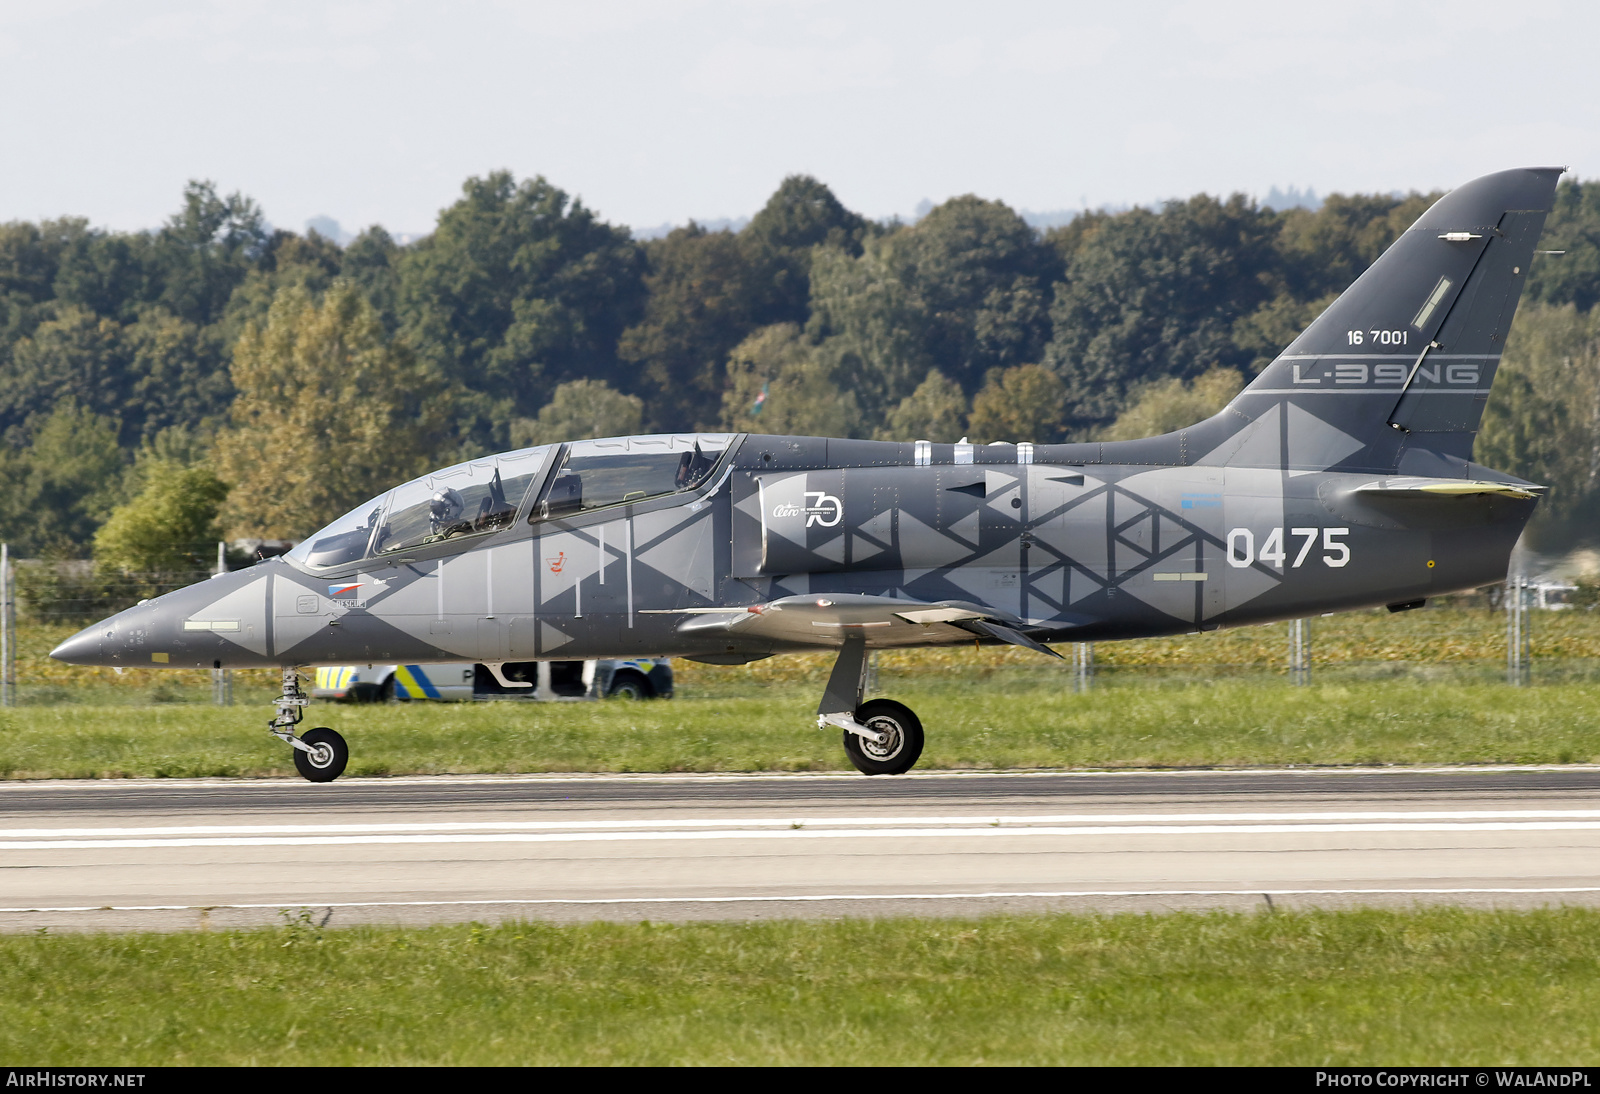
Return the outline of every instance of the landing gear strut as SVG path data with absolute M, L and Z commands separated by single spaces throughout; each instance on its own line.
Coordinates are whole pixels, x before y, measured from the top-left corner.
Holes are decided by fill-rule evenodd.
M 342 736 L 331 728 L 316 727 L 297 737 L 293 730 L 303 719 L 303 709 L 309 701 L 300 688 L 296 670 L 291 667 L 282 669 L 282 693 L 275 702 L 276 714 L 269 722 L 269 732 L 291 746 L 296 770 L 306 779 L 313 782 L 331 782 L 345 770 L 349 756 L 348 746 Z
M 857 769 L 866 775 L 901 774 L 911 769 L 919 758 L 924 744 L 923 729 L 915 714 L 903 704 L 887 699 L 879 699 L 863 702 L 866 681 L 867 659 L 864 637 L 850 636 L 841 648 L 818 711 L 818 727 L 835 726 L 843 730 L 843 743 L 846 754 Z

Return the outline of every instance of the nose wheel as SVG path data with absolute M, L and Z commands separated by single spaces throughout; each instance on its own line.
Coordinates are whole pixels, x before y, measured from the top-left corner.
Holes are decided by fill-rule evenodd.
M 328 727 L 317 727 L 306 732 L 297 739 L 309 747 L 305 751 L 297 747 L 293 753 L 294 765 L 301 776 L 311 782 L 331 782 L 345 770 L 349 756 L 348 746 L 341 734 Z
M 302 721 L 304 708 L 309 701 L 300 688 L 297 671 L 292 668 L 284 668 L 282 678 L 282 693 L 275 703 L 276 715 L 269 723 L 269 732 L 291 746 L 293 759 L 297 772 L 311 782 L 331 782 L 344 772 L 349 758 L 348 746 L 341 734 L 328 727 L 316 727 L 296 737 L 293 729 Z

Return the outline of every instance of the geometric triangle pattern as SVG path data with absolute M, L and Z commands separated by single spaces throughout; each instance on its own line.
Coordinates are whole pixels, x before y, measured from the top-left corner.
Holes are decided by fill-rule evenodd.
M 980 520 L 978 511 L 974 510 L 971 514 L 949 525 L 947 531 L 951 534 L 957 536 L 975 547 L 979 539 Z
M 1367 446 L 1364 442 L 1335 427 L 1296 404 L 1289 404 L 1287 433 L 1288 457 L 1285 466 L 1310 470 L 1325 470 Z

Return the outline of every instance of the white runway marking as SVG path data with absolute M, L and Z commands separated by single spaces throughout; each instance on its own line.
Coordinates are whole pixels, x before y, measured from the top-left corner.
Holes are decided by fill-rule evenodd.
M 398 823 L 145 826 L 0 829 L 0 841 L 28 839 L 108 839 L 179 836 L 318 836 L 363 834 L 565 832 L 697 829 L 789 829 L 798 824 L 807 828 L 937 826 L 1037 827 L 1043 825 L 1188 825 L 1213 823 L 1236 827 L 1250 823 L 1299 822 L 1291 827 L 1305 827 L 1307 822 L 1459 822 L 1561 820 L 1600 820 L 1600 809 L 1578 810 L 1453 810 L 1194 813 L 1081 814 L 838 817 L 834 816 L 742 818 L 714 817 L 680 819 L 658 818 L 600 821 L 521 821 Z
M 0 852 L 93 849 L 304 846 L 317 845 L 527 844 L 739 840 L 867 839 L 880 841 L 937 836 L 948 838 L 1033 837 L 1268 835 L 1307 833 L 1446 833 L 1600 831 L 1600 810 L 1378 811 L 1374 812 L 1133 814 L 976 817 L 860 817 L 642 819 L 634 821 L 457 822 L 390 824 L 184 826 L 0 830 Z
M 1342 888 L 1304 889 L 1261 888 L 1239 889 L 1154 889 L 892 893 L 720 896 L 666 896 L 619 898 L 571 898 L 340 902 L 311 899 L 256 903 L 185 905 L 70 906 L 58 907 L 2 907 L 0 913 L 138 912 L 243 909 L 435 907 L 672 904 L 704 904 L 924 900 L 949 900 L 1096 897 L 1152 897 L 1414 895 L 1522 895 L 1600 893 L 1600 887 L 1459 887 L 1455 888 Z

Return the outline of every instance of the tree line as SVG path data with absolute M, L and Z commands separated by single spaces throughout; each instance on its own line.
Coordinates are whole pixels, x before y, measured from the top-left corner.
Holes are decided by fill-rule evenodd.
M 846 208 L 821 181 L 791 176 L 741 231 L 710 231 L 693 224 L 652 241 L 637 240 L 543 178 L 470 178 L 428 236 L 404 247 L 376 226 L 346 244 L 269 227 L 254 201 L 191 182 L 176 213 L 155 232 L 109 232 L 78 218 L 0 225 L 0 533 L 22 555 L 95 558 L 131 571 L 201 566 L 219 535 L 297 538 L 392 483 L 447 461 L 525 444 L 640 431 L 743 430 L 905 439 L 1052 440 L 1142 435 L 1182 426 L 1214 412 L 1380 254 L 1438 195 L 1331 195 L 1318 210 L 1271 211 L 1242 196 L 1193 198 L 1119 213 L 1089 212 L 1041 234 L 1003 202 L 958 196 L 913 223 L 876 222 Z M 1566 253 L 1536 258 L 1479 446 L 1479 460 L 1555 486 L 1542 525 L 1568 537 L 1587 535 L 1600 485 L 1600 185 L 1563 182 L 1541 247 Z

